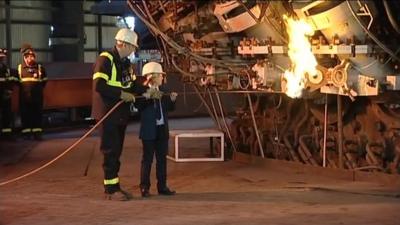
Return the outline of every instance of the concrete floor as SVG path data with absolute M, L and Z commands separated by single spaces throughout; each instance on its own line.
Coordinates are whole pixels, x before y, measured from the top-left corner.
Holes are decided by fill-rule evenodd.
M 346 173 L 319 168 L 310 168 L 267 159 L 264 164 L 259 160 L 247 163 L 232 160 L 224 162 L 180 163 L 168 161 L 169 186 L 179 193 L 175 196 L 157 196 L 153 185 L 151 191 L 154 195 L 148 199 L 140 199 L 138 190 L 141 144 L 137 137 L 137 124 L 131 124 L 127 133 L 120 174 L 122 186 L 134 194 L 134 199 L 125 203 L 103 200 L 102 178 L 102 156 L 98 150 L 98 137 L 90 137 L 68 154 L 54 164 L 35 174 L 17 182 L 0 187 L 0 224 L 25 225 L 52 225 L 83 224 L 87 225 L 164 224 L 300 224 L 363 224 L 398 225 L 400 220 L 400 186 L 399 177 L 382 175 L 383 179 L 350 179 Z M 76 140 L 83 130 L 47 134 L 43 142 L 2 143 L 0 153 L 0 182 L 10 179 L 36 168 L 56 156 Z M 171 127 L 175 129 L 206 128 L 213 125 L 209 119 L 180 119 L 171 121 Z M 88 173 L 83 175 L 89 162 Z

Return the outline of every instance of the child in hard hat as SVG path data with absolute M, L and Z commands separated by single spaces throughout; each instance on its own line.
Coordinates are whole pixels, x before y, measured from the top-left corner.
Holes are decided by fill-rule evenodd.
M 172 111 L 175 107 L 175 103 L 177 96 L 177 92 L 172 92 L 168 95 L 166 95 L 165 88 L 165 78 L 166 74 L 159 63 L 155 62 L 149 62 L 143 66 L 142 74 L 146 79 L 143 86 L 146 86 L 147 90 L 143 95 L 146 99 L 138 99 L 136 106 L 137 106 L 140 112 L 141 118 L 140 134 L 139 137 L 142 140 L 143 152 L 141 164 L 141 176 L 140 185 L 142 197 L 150 197 L 150 175 L 152 164 L 154 154 L 155 155 L 157 164 L 156 166 L 157 186 L 158 194 L 163 195 L 174 195 L 176 192 L 168 188 L 167 183 L 167 162 L 166 157 L 168 149 L 169 130 L 168 125 L 168 111 Z

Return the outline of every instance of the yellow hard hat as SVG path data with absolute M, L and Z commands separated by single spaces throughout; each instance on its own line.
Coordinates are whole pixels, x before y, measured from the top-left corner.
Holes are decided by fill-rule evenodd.
M 160 64 L 156 62 L 151 62 L 147 63 L 143 66 L 142 73 L 143 76 L 154 74 L 165 74 L 165 73 L 162 68 L 161 64 Z
M 121 28 L 117 33 L 115 37 L 115 40 L 122 41 L 133 45 L 138 48 L 138 36 L 135 32 L 131 30 L 126 28 Z

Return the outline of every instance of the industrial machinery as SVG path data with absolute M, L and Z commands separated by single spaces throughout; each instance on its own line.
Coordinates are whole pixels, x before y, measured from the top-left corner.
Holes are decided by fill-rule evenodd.
M 132 11 L 148 28 L 160 47 L 165 64 L 182 75 L 182 81 L 191 84 L 218 125 L 228 137 L 228 144 L 233 151 L 244 152 L 258 156 L 299 162 L 312 165 L 393 173 L 400 173 L 400 60 L 398 55 L 400 48 L 398 41 L 400 37 L 399 19 L 394 14 L 400 7 L 400 1 L 367 1 L 357 0 L 312 1 L 224 0 L 206 1 L 172 0 L 148 1 L 128 0 L 127 4 Z M 236 110 L 236 115 L 227 119 L 219 95 L 226 92 L 239 93 L 245 101 L 242 107 Z M 210 95 L 201 95 L 202 90 Z

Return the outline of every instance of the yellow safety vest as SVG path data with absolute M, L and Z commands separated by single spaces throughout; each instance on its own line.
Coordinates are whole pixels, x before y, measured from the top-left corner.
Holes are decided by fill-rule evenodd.
M 47 80 L 47 78 L 42 78 L 41 70 L 41 66 L 42 65 L 38 64 L 38 76 L 37 78 L 31 77 L 22 78 L 22 66 L 20 63 L 18 66 L 18 71 L 20 82 L 26 82 L 30 81 L 37 82 L 41 82 Z
M 111 62 L 112 66 L 111 75 L 111 80 L 107 74 L 101 72 L 97 72 L 93 74 L 93 80 L 98 79 L 96 78 L 101 78 L 107 81 L 107 85 L 123 88 L 128 88 L 130 87 L 132 83 L 130 82 L 126 85 L 125 86 L 119 81 L 117 81 L 117 72 L 115 64 L 113 60 L 113 56 L 109 53 L 107 52 L 103 52 L 99 55 L 102 56 L 104 56 L 108 58 Z M 132 80 L 134 80 L 133 78 Z

